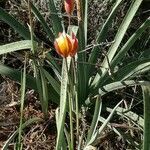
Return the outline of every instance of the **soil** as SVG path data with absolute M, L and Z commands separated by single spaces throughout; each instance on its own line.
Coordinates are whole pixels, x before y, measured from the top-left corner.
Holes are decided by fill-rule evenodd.
M 41 110 L 39 102 L 36 97 L 38 97 L 37 96 L 33 90 L 28 90 L 26 93 L 26 97 L 24 111 L 24 115 L 23 122 L 24 122 L 31 118 L 38 117 L 42 119 L 45 121 L 39 123 L 35 123 L 29 126 L 23 130 L 23 135 L 22 133 L 23 139 L 22 138 L 23 145 L 23 149 L 30 150 L 35 149 L 33 150 L 38 150 L 42 149 L 47 150 L 54 150 L 56 137 L 56 128 L 54 112 L 55 112 L 55 106 L 51 105 L 49 109 L 48 118 L 49 119 L 44 120 L 44 119 L 43 114 Z M 14 82 L 6 79 L 6 81 L 5 81 L 0 84 L 1 88 L 0 95 L 0 150 L 4 144 L 8 139 L 14 132 L 18 127 L 19 125 L 20 117 L 19 90 L 17 83 Z M 12 141 L 8 149 L 10 150 L 14 148 L 16 142 Z

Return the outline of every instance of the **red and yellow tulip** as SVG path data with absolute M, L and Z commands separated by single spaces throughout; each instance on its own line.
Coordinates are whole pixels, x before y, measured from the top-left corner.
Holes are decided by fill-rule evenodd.
M 69 56 L 73 57 L 76 53 L 77 52 L 78 44 L 78 40 L 74 34 L 73 32 L 71 36 L 67 34 L 64 32 L 63 33 L 59 33 L 59 37 L 55 39 L 57 40 L 54 41 L 54 45 L 56 50 L 58 54 L 65 58 Z

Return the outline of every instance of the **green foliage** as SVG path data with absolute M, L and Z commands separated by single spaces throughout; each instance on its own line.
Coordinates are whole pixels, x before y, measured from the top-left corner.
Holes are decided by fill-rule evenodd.
M 20 117 L 20 121 L 19 132 L 18 139 L 17 148 L 15 149 L 20 150 L 22 150 L 22 148 L 21 135 L 22 131 L 23 117 L 23 112 L 24 104 L 25 96 L 26 82 L 26 63 L 25 61 L 24 69 L 22 77 L 21 86 L 21 98 L 20 103 L 21 101 L 20 114 L 21 114 Z
M 32 45 L 31 46 L 31 41 L 29 40 L 23 40 L 21 41 L 12 43 L 8 44 L 7 44 L 0 46 L 0 55 L 7 53 L 8 53 L 20 50 L 31 49 Z
M 1 20 L 7 23 L 8 24 L 17 31 L 20 35 L 21 36 L 25 39 L 28 40 L 30 39 L 30 34 L 29 30 L 20 23 L 12 16 L 8 14 L 5 10 L 0 7 L 0 20 Z
M 65 121 L 66 114 L 67 98 L 67 87 L 68 79 L 67 70 L 67 66 L 68 65 L 69 68 L 70 64 L 70 60 L 71 61 L 69 58 L 68 63 L 69 64 L 67 64 L 66 63 L 65 59 L 63 59 L 62 74 L 61 84 L 60 97 L 60 107 L 61 105 L 59 112 L 58 111 L 57 127 L 58 128 L 57 139 L 56 149 L 61 149 L 63 142 L 62 143 L 63 139 L 62 141 L 63 137 L 63 132 Z
M 58 64 L 55 57 L 50 52 L 45 50 L 41 45 L 45 41 L 40 41 L 33 32 L 32 25 L 30 30 L 27 29 L 14 18 L 1 8 L 0 9 L 0 19 L 16 30 L 25 40 L 0 46 L 0 54 L 4 54 L 16 51 L 29 49 L 31 51 L 26 51 L 27 54 L 32 55 L 31 59 L 32 61 L 32 67 L 34 72 L 34 76 L 26 74 L 26 87 L 36 90 L 38 93 L 42 108 L 46 118 L 48 113 L 48 102 L 50 100 L 60 105 L 60 107 L 56 112 L 57 133 L 56 150 L 64 149 L 65 150 L 68 143 L 69 150 L 74 149 L 72 145 L 79 144 L 78 149 L 83 149 L 95 143 L 104 130 L 107 125 L 109 128 L 109 123 L 117 108 L 121 103 L 122 101 L 117 104 L 112 110 L 107 119 L 100 117 L 102 105 L 102 96 L 109 92 L 130 86 L 140 85 L 145 87 L 150 85 L 150 83 L 145 81 L 139 81 L 137 77 L 150 70 L 150 66 L 149 49 L 143 49 L 143 53 L 139 56 L 140 60 L 131 60 L 126 66 L 123 58 L 127 55 L 129 51 L 132 51 L 135 43 L 140 39 L 143 34 L 150 26 L 150 18 L 147 18 L 141 26 L 127 39 L 125 43 L 123 41 L 128 29 L 142 2 L 142 0 L 136 0 L 132 2 L 121 24 L 107 53 L 103 53 L 103 47 L 99 46 L 104 42 L 106 42 L 108 33 L 120 6 L 123 2 L 123 0 L 119 0 L 115 2 L 109 15 L 102 27 L 98 33 L 96 40 L 95 46 L 92 47 L 90 54 L 87 54 L 86 49 L 89 43 L 87 43 L 88 33 L 88 0 L 84 0 L 77 5 L 78 12 L 76 17 L 78 18 L 78 26 L 70 25 L 70 21 L 67 29 L 69 34 L 73 31 L 77 37 L 79 42 L 77 55 L 73 58 L 69 58 L 61 60 L 62 66 Z M 52 27 L 51 29 L 39 11 L 32 3 L 29 11 L 32 11 L 42 26 L 49 40 L 53 43 L 58 34 L 67 28 L 63 23 L 63 14 L 56 9 L 56 0 L 47 0 L 49 8 L 50 16 L 52 23 Z M 81 108 L 83 106 L 87 109 L 93 101 L 96 101 L 93 119 L 87 135 L 82 136 L 79 132 L 79 124 Z M 8 67 L 0 63 L 0 74 L 5 75 L 21 83 L 21 72 L 17 70 Z M 65 123 L 67 113 L 69 114 L 70 124 L 70 133 L 67 131 Z M 100 53 L 104 55 L 101 66 L 96 69 L 95 67 L 98 61 Z M 147 88 L 143 88 L 144 99 L 146 103 L 149 97 Z M 76 118 L 75 125 L 76 123 L 76 138 L 73 137 L 74 132 L 73 127 L 73 122 L 70 122 Z M 145 139 L 144 147 L 146 147 L 148 134 L 144 134 Z M 148 111 L 145 106 L 145 118 L 147 118 Z M 145 129 L 148 128 L 147 120 L 145 120 Z M 32 22 L 33 17 L 29 16 L 29 18 Z M 100 122 L 102 122 L 102 126 L 98 127 Z M 119 133 L 115 128 L 114 130 L 118 135 Z M 78 142 L 73 142 L 75 138 Z M 6 145 L 11 141 L 12 137 Z M 68 140 L 66 144 L 65 138 Z M 46 67 L 48 63 L 48 69 Z
M 148 86 L 142 86 L 143 93 L 144 107 L 144 137 L 143 146 L 143 150 L 149 150 L 150 148 L 150 110 L 149 112 L 150 104 L 150 85 L 146 85 Z

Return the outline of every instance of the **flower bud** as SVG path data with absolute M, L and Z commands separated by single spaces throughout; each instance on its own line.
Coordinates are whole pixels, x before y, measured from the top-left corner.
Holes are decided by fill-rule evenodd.
M 71 15 L 74 9 L 74 0 L 64 0 L 65 11 L 66 11 L 68 15 Z
M 64 33 L 60 33 L 58 38 L 56 38 L 55 42 L 54 40 L 54 45 L 57 52 L 57 53 L 63 57 L 65 57 L 65 58 L 69 56 L 73 57 L 76 53 L 77 51 L 78 45 L 78 41 L 75 35 L 74 34 L 73 32 L 72 35 L 73 36 L 70 36 L 67 34 L 63 32 Z

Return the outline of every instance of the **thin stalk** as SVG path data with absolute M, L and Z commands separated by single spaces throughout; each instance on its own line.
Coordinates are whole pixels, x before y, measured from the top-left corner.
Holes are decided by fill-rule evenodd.
M 150 148 L 150 110 L 149 112 L 150 104 L 150 87 L 149 85 L 147 86 L 142 86 L 143 93 L 144 107 L 144 137 L 143 146 L 143 150 L 149 150 Z
M 97 127 L 98 121 L 98 119 L 100 115 L 102 103 L 101 104 L 101 99 L 100 95 L 98 95 L 96 100 L 95 109 L 92 121 L 89 132 L 88 133 L 87 140 L 87 144 L 91 139 L 92 137 L 95 133 Z
M 69 24 L 69 28 L 71 24 L 71 16 L 69 14 L 68 18 Z
M 82 131 L 81 135 L 79 139 L 78 148 L 76 149 L 81 150 L 82 149 L 84 137 L 86 129 L 86 122 L 85 117 L 86 115 L 85 114 L 86 112 L 84 111 L 86 111 L 84 107 L 81 108 L 82 118 L 81 117 L 82 125 Z
M 69 109 L 70 117 L 69 115 L 70 119 L 70 128 L 71 142 L 71 150 L 73 150 L 74 144 L 73 130 L 73 121 L 72 117 L 73 119 L 72 108 L 72 97 L 70 93 L 69 96 Z
M 67 140 L 69 150 L 71 150 L 71 148 L 70 137 L 69 133 L 68 133 L 66 128 L 64 128 L 64 132 L 66 137 L 66 142 Z
M 33 33 L 34 35 L 33 30 L 33 22 L 31 8 L 31 4 L 30 0 L 28 0 L 28 5 L 29 17 L 29 21 L 30 27 L 29 27 L 31 39 L 32 48 L 31 49 L 32 53 L 35 54 L 34 40 L 34 38 Z
M 77 87 L 76 83 L 77 85 L 77 80 L 76 71 L 75 62 L 74 58 L 72 58 L 72 62 L 74 74 L 75 90 L 75 102 L 76 108 L 75 106 L 76 110 L 75 108 L 76 114 L 76 133 L 77 131 L 76 136 L 78 143 L 79 141 L 79 112 L 78 99 L 77 91 Z
M 44 77 L 43 77 L 41 72 L 38 67 L 41 67 L 41 65 L 39 61 L 37 60 L 36 62 L 36 58 L 33 58 L 33 64 L 34 74 L 36 78 L 36 82 L 38 89 L 38 91 L 41 103 L 42 109 L 42 110 L 44 113 L 45 119 L 47 116 L 47 110 L 46 106 L 47 106 L 45 99 L 47 95 L 46 96 L 46 91 L 43 89 L 46 85 L 45 84 Z M 36 53 L 36 51 L 34 43 L 34 38 L 33 23 L 32 13 L 31 8 L 32 10 L 31 5 L 31 4 L 30 0 L 28 0 L 28 4 L 29 18 L 29 22 L 30 26 L 29 27 L 31 39 L 31 43 L 32 45 L 31 50 L 33 55 L 37 54 Z M 44 90 L 44 92 L 42 91 Z
M 68 93 L 69 97 L 69 111 L 70 117 L 69 115 L 70 119 L 70 128 L 71 142 L 71 150 L 75 149 L 74 148 L 74 143 L 73 128 L 73 120 L 72 105 L 73 103 L 72 98 L 72 94 L 71 89 L 72 91 L 71 86 L 72 88 L 69 76 L 69 72 L 67 63 L 67 59 L 65 57 L 65 60 L 66 68 L 68 77 L 69 91 L 69 95 Z
M 24 71 L 23 72 L 21 84 L 21 100 L 20 115 L 20 123 L 18 133 L 19 131 L 18 140 L 18 144 L 17 149 L 20 150 L 22 149 L 21 138 L 22 129 L 23 117 L 23 111 L 24 103 L 25 95 L 26 81 L 26 59 L 25 57 Z

